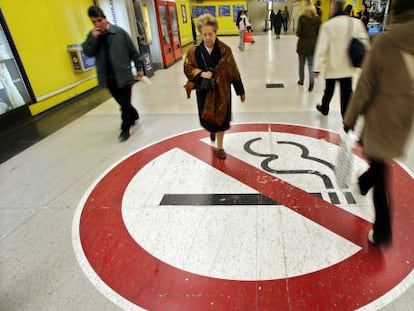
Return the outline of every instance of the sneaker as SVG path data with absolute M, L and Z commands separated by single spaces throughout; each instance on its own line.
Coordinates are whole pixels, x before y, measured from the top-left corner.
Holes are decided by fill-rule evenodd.
M 225 149 L 217 149 L 216 153 L 219 159 L 224 159 L 226 158 L 226 154 L 224 150 Z
M 304 82 L 302 80 L 298 80 L 297 83 L 299 85 L 304 85 Z
M 318 105 L 320 104 L 316 105 L 316 109 L 320 112 L 321 112 L 321 114 L 325 116 L 328 115 L 328 111 L 326 111 L 322 109 L 322 105 Z

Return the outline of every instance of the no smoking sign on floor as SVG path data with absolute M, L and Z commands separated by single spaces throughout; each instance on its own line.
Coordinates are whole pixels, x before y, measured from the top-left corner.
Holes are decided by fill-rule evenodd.
M 77 257 L 85 273 L 98 289 L 123 309 L 172 310 L 332 310 L 377 309 L 397 297 L 412 281 L 414 251 L 411 247 L 414 237 L 413 196 L 408 189 L 413 189 L 414 182 L 410 173 L 394 162 L 392 169 L 392 184 L 394 240 L 392 248 L 382 251 L 368 244 L 367 235 L 374 217 L 370 197 L 360 196 L 354 183 L 344 190 L 336 186 L 333 171 L 339 140 L 339 134 L 321 129 L 282 124 L 264 124 L 234 124 L 224 138 L 228 156 L 225 161 L 217 159 L 206 132 L 198 130 L 171 137 L 140 150 L 113 166 L 89 190 L 80 204 L 73 223 L 73 242 Z M 353 179 L 368 167 L 358 150 L 353 169 Z

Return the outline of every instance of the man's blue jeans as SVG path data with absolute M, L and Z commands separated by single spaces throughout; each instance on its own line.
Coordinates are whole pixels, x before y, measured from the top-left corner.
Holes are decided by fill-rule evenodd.
M 303 55 L 305 54 L 299 54 L 299 81 L 303 83 L 305 77 L 304 76 L 304 71 L 305 63 L 306 61 L 308 65 L 309 77 L 309 85 L 312 86 L 314 85 L 313 65 L 313 54 L 309 54 Z

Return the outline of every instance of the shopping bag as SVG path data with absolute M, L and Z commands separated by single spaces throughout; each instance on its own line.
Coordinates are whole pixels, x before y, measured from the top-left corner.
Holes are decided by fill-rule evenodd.
M 342 188 L 347 188 L 350 182 L 351 173 L 353 164 L 354 151 L 357 139 L 356 134 L 352 131 L 350 131 L 341 135 L 341 139 L 336 161 L 336 164 L 334 168 L 335 178 L 336 176 L 337 184 Z
M 243 41 L 246 43 L 254 42 L 253 35 L 253 33 L 251 32 L 245 31 L 243 37 Z

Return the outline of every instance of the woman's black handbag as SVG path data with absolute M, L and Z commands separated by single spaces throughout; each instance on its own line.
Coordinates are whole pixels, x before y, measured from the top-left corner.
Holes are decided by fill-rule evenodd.
M 351 62 L 353 66 L 358 68 L 361 67 L 365 54 L 365 47 L 363 43 L 358 39 L 353 36 L 353 19 L 352 21 L 350 17 L 349 22 L 348 33 L 350 33 L 351 40 L 348 47 L 348 54 L 350 58 Z
M 351 60 L 352 65 L 355 67 L 361 67 L 364 58 L 365 52 L 365 47 L 363 43 L 359 40 L 358 39 L 353 37 L 350 43 L 348 53 L 349 51 L 349 56 Z
M 214 78 L 207 79 L 209 78 L 202 78 L 200 84 L 198 86 L 197 90 L 200 91 L 207 91 L 214 88 L 216 83 Z

